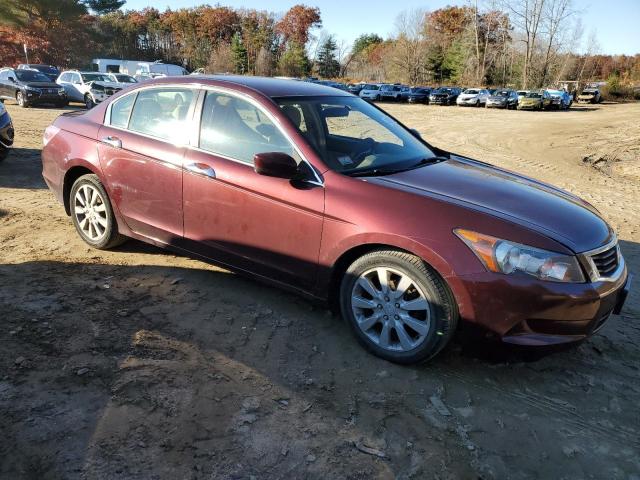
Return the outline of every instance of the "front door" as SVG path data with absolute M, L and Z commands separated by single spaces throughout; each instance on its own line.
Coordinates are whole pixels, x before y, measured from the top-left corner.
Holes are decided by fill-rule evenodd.
M 285 179 L 264 176 L 256 173 L 253 167 L 253 156 L 257 153 L 278 151 L 288 153 L 299 161 L 313 175 L 311 168 L 302 159 L 266 113 L 251 102 L 228 94 L 208 90 L 203 103 L 199 146 L 188 151 L 185 157 L 184 191 L 184 237 L 193 241 L 194 248 L 199 248 L 204 254 L 236 267 L 304 288 L 310 288 L 315 282 L 322 229 L 324 204 L 324 189 L 320 184 L 298 183 Z
M 122 97 L 112 104 L 109 117 L 99 132 L 99 151 L 101 166 L 106 178 L 109 194 L 128 226 L 135 232 L 146 237 L 168 244 L 178 243 L 183 234 L 182 191 L 182 165 L 195 95 L 192 89 L 181 87 L 160 87 L 148 89 Z

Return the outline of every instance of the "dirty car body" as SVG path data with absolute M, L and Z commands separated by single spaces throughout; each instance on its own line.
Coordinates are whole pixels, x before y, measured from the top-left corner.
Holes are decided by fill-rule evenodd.
M 437 149 L 378 108 L 347 93 L 311 83 L 253 77 L 198 76 L 156 79 L 115 95 L 88 112 L 61 115 L 46 131 L 42 156 L 44 178 L 80 232 L 87 219 L 82 188 L 94 189 L 113 212 L 114 226 L 121 235 L 195 254 L 238 271 L 338 305 L 364 346 L 379 356 L 405 364 L 430 357 L 443 347 L 438 338 L 448 338 L 458 319 L 485 327 L 507 343 L 545 345 L 583 340 L 602 326 L 611 313 L 619 311 L 629 287 L 627 270 L 614 233 L 593 206 L 566 191 L 482 162 Z M 448 304 L 444 312 L 436 303 Z

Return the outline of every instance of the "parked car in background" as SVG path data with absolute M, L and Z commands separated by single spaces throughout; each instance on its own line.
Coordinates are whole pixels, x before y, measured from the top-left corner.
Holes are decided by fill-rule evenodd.
M 61 87 L 44 74 L 36 70 L 30 69 L 22 69 L 4 68 L 0 70 L 0 98 L 15 100 L 20 106 L 25 108 L 31 106 L 47 104 L 62 107 L 66 106 L 68 102 L 67 96 L 63 88 Z
M 457 99 L 461 92 L 460 88 L 456 87 L 441 87 L 437 89 L 432 91 L 429 98 L 429 102 L 433 104 L 448 105 L 454 105 Z
M 401 88 L 401 96 L 400 100 L 403 102 L 408 102 L 411 90 L 411 87 L 404 85 Z
M 123 88 L 122 84 L 112 81 L 108 74 L 74 70 L 69 70 L 61 73 L 56 82 L 63 87 L 67 93 L 69 101 L 83 102 L 88 110 L 92 108 Z
M 393 101 L 400 101 L 402 98 L 402 86 L 393 84 L 383 84 L 380 88 L 380 100 Z
M 46 75 L 51 81 L 55 82 L 60 72 L 58 68 L 52 65 L 40 64 L 19 64 L 17 68 L 18 70 L 25 69 L 36 70 Z
M 529 91 L 518 104 L 518 110 L 541 110 L 550 108 L 551 102 L 551 98 L 549 94 L 546 90 L 540 90 L 536 91 Z
M 601 102 L 601 94 L 599 89 L 595 88 L 586 88 L 578 95 L 577 100 L 578 103 L 590 103 L 595 104 Z
M 359 93 L 359 97 L 368 100 L 380 100 L 381 96 L 380 91 L 381 84 L 365 84 Z
M 518 92 L 517 90 L 518 102 L 519 102 L 530 92 L 527 90 L 519 90 Z
M 408 103 L 420 103 L 429 104 L 429 96 L 432 90 L 431 88 L 427 87 L 412 87 L 409 94 L 408 99 Z
M 365 84 L 361 83 L 356 83 L 358 84 L 348 84 L 347 87 L 347 91 L 357 96 L 358 96 L 360 92 L 363 88 Z
M 139 82 L 132 76 L 127 74 L 117 73 L 110 73 L 106 75 L 113 83 L 128 84 L 134 84 Z
M 461 92 L 457 97 L 456 102 L 458 106 L 473 106 L 477 107 L 484 106 L 490 94 L 489 94 L 488 90 L 480 88 L 468 88 Z
M 0 162 L 6 158 L 14 140 L 14 133 L 15 133 L 11 118 L 3 103 L 0 101 Z
M 335 305 L 363 346 L 380 357 L 404 364 L 432 358 L 453 338 L 458 323 L 464 319 L 489 330 L 504 342 L 523 345 L 551 345 L 582 341 L 602 327 L 612 313 L 620 312 L 630 287 L 627 270 L 615 233 L 594 207 L 574 195 L 536 180 L 436 148 L 378 108 L 348 93 L 312 83 L 245 76 L 168 77 L 132 87 L 83 114 L 58 116 L 44 132 L 42 158 L 44 180 L 64 207 L 81 239 L 91 247 L 108 250 L 130 237 L 158 245 L 169 246 Z
M 500 90 L 496 90 L 487 100 L 486 105 L 487 108 L 500 108 L 513 109 L 517 108 L 518 102 L 518 95 L 516 91 L 509 89 L 504 89 Z
M 567 92 L 563 90 L 546 89 L 546 91 L 550 97 L 550 108 L 560 110 L 569 109 L 573 101 L 573 97 Z

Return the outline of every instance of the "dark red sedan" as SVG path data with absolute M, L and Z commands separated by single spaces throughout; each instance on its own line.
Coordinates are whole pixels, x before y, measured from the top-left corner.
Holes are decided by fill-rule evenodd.
M 611 314 L 619 312 L 629 287 L 627 270 L 614 233 L 594 207 L 574 195 L 523 176 L 435 148 L 380 109 L 348 93 L 311 83 L 252 77 L 201 76 L 159 79 L 128 89 L 88 111 L 61 115 L 44 133 L 43 176 L 72 219 L 81 238 L 95 248 L 112 248 L 129 237 L 199 255 L 231 268 L 329 302 L 339 308 L 360 342 L 374 354 L 404 364 L 430 358 L 447 345 L 459 320 L 476 323 L 496 333 L 505 342 L 535 346 L 580 341 L 599 329 Z

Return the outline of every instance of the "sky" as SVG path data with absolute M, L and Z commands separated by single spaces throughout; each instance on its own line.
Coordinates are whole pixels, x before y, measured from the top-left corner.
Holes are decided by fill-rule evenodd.
M 209 1 L 205 0 L 127 0 L 124 9 L 140 9 L 150 6 L 163 10 L 168 7 L 175 9 L 200 5 L 204 3 L 219 4 L 236 8 L 251 8 L 279 13 L 284 13 L 292 6 L 298 3 L 320 7 L 323 24 L 323 28 L 327 33 L 334 34 L 338 41 L 343 40 L 349 43 L 362 33 L 376 33 L 386 38 L 393 33 L 395 17 L 403 10 L 418 8 L 433 10 L 452 4 L 462 5 L 468 2 L 452 0 L 425 0 L 421 2 L 413 0 L 398 1 L 388 0 L 369 0 L 365 1 L 347 0 L 260 0 L 227 1 L 221 0 Z M 573 3 L 580 9 L 584 32 L 585 43 L 591 32 L 595 32 L 599 46 L 599 54 L 625 54 L 632 55 L 640 52 L 640 0 L 610 0 L 606 2 L 591 0 L 577 0 Z

